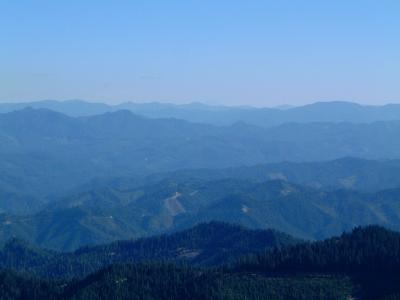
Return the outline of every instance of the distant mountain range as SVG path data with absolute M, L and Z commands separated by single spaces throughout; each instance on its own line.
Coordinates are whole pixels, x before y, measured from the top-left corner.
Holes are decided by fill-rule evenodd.
M 8 194 L 21 194 L 40 198 L 39 203 L 44 201 L 46 196 L 64 192 L 97 178 L 113 177 L 144 176 L 156 173 L 186 169 L 235 167 L 286 161 L 298 162 L 330 160 L 348 156 L 370 159 L 400 159 L 400 121 L 377 122 L 368 124 L 338 123 L 292 123 L 266 129 L 241 123 L 226 127 L 195 123 L 174 119 L 152 119 L 136 115 L 126 110 L 87 117 L 71 117 L 46 109 L 27 109 L 0 115 L 0 190 Z M 347 181 L 352 185 L 352 178 Z
M 379 121 L 387 121 L 400 120 L 400 104 L 389 104 L 382 106 L 372 106 L 360 105 L 355 103 L 339 101 L 331 102 L 319 102 L 312 104 L 297 107 L 287 106 L 272 108 L 257 108 L 245 106 L 232 107 L 226 106 L 215 106 L 198 103 L 194 103 L 179 105 L 168 103 L 140 103 L 128 102 L 116 105 L 111 105 L 100 103 L 87 102 L 80 100 L 57 101 L 51 100 L 44 101 L 17 103 L 4 103 L 0 104 L 0 112 L 9 112 L 29 107 L 50 109 L 73 117 L 84 116 L 89 116 L 122 110 L 128 110 L 136 114 L 152 118 L 175 118 L 193 122 L 206 123 L 216 125 L 231 125 L 238 122 L 244 122 L 248 124 L 264 127 L 269 127 L 291 122 L 301 123 L 318 122 L 340 122 L 369 123 Z

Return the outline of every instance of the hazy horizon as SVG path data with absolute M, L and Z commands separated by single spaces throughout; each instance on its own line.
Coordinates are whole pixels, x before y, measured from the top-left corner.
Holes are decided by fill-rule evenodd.
M 336 100 L 316 101 L 312 101 L 303 103 L 293 104 L 284 103 L 280 104 L 263 105 L 245 104 L 216 103 L 201 101 L 191 101 L 183 102 L 148 100 L 150 101 L 135 101 L 131 100 L 121 101 L 110 101 L 87 99 L 80 99 L 76 98 L 74 99 L 34 99 L 26 100 L 4 101 L 0 100 L 0 104 L 19 104 L 34 103 L 50 101 L 61 102 L 84 102 L 94 104 L 103 104 L 111 106 L 116 106 L 125 104 L 129 103 L 140 104 L 154 104 L 181 105 L 186 105 L 197 104 L 209 106 L 234 107 L 241 108 L 239 107 L 260 108 L 279 108 L 286 109 L 305 106 L 312 105 L 320 103 L 343 103 L 354 104 L 362 106 L 367 106 L 378 107 L 388 105 L 396 104 L 400 105 L 400 101 L 398 102 L 386 102 L 374 104 L 375 103 L 362 103 L 354 101 L 348 100 Z
M 400 77 L 400 19 L 397 15 L 400 5 L 398 1 L 337 1 L 329 3 L 318 1 L 258 1 L 249 3 L 225 1 L 178 2 L 148 1 L 142 3 L 122 1 L 117 5 L 103 1 L 33 2 L 9 2 L 1 4 L 0 17 L 1 64 L 0 77 L 0 102 L 13 102 L 28 99 L 80 99 L 111 104 L 123 102 L 172 102 L 178 104 L 196 102 L 218 105 L 270 107 L 286 104 L 295 106 L 323 101 L 345 101 L 377 105 L 400 102 L 400 90 L 396 79 Z

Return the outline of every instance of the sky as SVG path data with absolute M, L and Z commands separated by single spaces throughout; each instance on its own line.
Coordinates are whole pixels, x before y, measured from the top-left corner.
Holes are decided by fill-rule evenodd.
M 81 99 L 106 102 L 111 104 L 129 101 L 145 102 L 150 101 L 182 103 L 201 102 L 212 104 L 267 106 L 288 104 L 297 105 L 319 101 L 351 101 L 366 104 L 400 103 L 400 1 L 396 0 L 317 0 L 247 0 L 180 0 L 132 0 L 128 1 L 76 0 L 61 1 L 47 0 L 0 0 L 0 102 L 26 101 L 48 99 Z

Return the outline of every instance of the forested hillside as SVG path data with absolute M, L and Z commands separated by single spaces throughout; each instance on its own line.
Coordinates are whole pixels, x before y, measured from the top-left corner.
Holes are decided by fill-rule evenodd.
M 209 269 L 159 262 L 132 264 L 118 264 L 107 267 L 80 280 L 47 280 L 6 271 L 0 273 L 0 294 L 1 298 L 24 299 L 121 299 L 271 299 L 346 299 L 350 298 L 373 299 L 394 299 L 400 295 L 399 282 L 400 234 L 377 226 L 371 226 L 356 229 L 349 233 L 319 242 L 303 242 L 296 245 L 289 245 L 264 251 L 255 250 L 252 254 L 239 258 L 234 262 L 218 268 Z M 197 231 L 205 233 L 211 229 L 214 233 L 215 226 L 224 229 L 224 235 L 233 238 L 238 232 L 254 234 L 238 227 L 213 223 L 200 226 L 181 235 L 187 237 Z M 18 257 L 25 257 L 19 264 L 20 271 L 29 263 L 36 261 L 38 269 L 40 264 L 38 258 L 39 252 L 31 250 L 16 254 L 14 250 L 7 255 L 16 255 L 14 268 L 18 265 Z M 94 251 L 86 249 L 75 254 L 90 253 Z M 98 253 L 108 248 L 94 248 Z M 47 276 L 50 274 L 37 272 L 38 276 Z M 208 255 L 214 256 L 213 250 L 209 249 Z M 69 269 L 65 267 L 64 272 L 68 275 Z M 206 233 L 202 239 L 208 239 Z M 5 257 L 3 250 L 2 262 Z M 225 244 L 228 250 L 230 245 Z
M 234 261 L 241 256 L 270 248 L 288 246 L 301 241 L 283 233 L 270 230 L 251 230 L 241 226 L 215 222 L 210 223 L 201 224 L 184 231 L 168 235 L 157 236 L 135 240 L 117 241 L 109 244 L 92 247 L 84 247 L 70 253 L 63 253 L 42 249 L 21 240 L 13 239 L 7 242 L 0 251 L 0 267 L 17 271 L 27 272 L 49 278 L 62 277 L 82 277 L 109 265 L 117 263 L 126 263 L 152 261 L 171 261 L 200 266 L 217 266 Z
M 71 251 L 83 246 L 107 243 L 120 239 L 129 239 L 175 231 L 191 227 L 201 222 L 220 221 L 238 223 L 254 229 L 264 229 L 273 228 L 303 239 L 323 239 L 350 229 L 357 225 L 380 224 L 395 229 L 400 229 L 399 188 L 370 193 L 361 192 L 351 189 L 324 189 L 307 187 L 280 180 L 262 182 L 238 179 L 218 179 L 213 181 L 187 178 L 167 179 L 137 186 L 101 187 L 76 192 L 61 198 L 43 207 L 40 212 L 21 216 L 6 214 L 0 215 L 0 242 L 4 243 L 14 237 L 26 240 L 36 245 L 57 250 Z

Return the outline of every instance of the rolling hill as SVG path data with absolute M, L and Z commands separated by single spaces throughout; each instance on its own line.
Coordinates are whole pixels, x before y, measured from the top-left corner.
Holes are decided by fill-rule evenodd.
M 196 224 L 215 220 L 234 223 L 239 223 L 254 229 L 263 229 L 272 228 L 286 232 L 294 236 L 307 239 L 322 239 L 360 225 L 379 224 L 396 229 L 400 228 L 399 189 L 392 189 L 371 193 L 367 193 L 350 190 L 323 190 L 306 187 L 279 180 L 260 182 L 235 179 L 224 179 L 211 181 L 195 179 L 180 181 L 166 179 L 152 184 L 124 189 L 105 187 L 76 193 L 49 204 L 38 213 L 21 216 L 6 214 L 0 215 L 0 241 L 4 242 L 13 237 L 21 238 L 47 248 L 63 250 L 73 250 L 81 246 L 106 243 L 119 239 L 130 239 L 189 228 Z
M 137 178 L 118 178 L 95 180 L 81 187 L 84 188 L 99 186 L 110 186 L 122 188 L 131 186 L 137 184 L 154 183 L 163 179 L 172 179 L 178 181 L 183 181 L 189 179 L 197 179 L 210 181 L 229 178 L 256 182 L 260 182 L 272 180 L 281 180 L 317 189 L 326 190 L 345 189 L 366 192 L 376 192 L 380 190 L 396 188 L 400 186 L 400 160 L 369 160 L 352 157 L 347 157 L 330 161 L 312 162 L 284 162 L 265 164 L 259 164 L 252 166 L 233 167 L 220 169 L 192 169 L 152 174 L 140 180 Z

